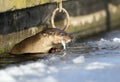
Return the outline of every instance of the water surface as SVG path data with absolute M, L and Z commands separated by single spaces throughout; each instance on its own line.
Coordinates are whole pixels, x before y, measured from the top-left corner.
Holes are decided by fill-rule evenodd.
M 2 69 L 0 71 L 0 82 L 49 82 L 47 81 L 52 82 L 119 82 L 120 80 L 120 31 L 113 31 L 106 33 L 98 37 L 97 36 L 93 38 L 92 37 L 83 41 L 75 43 L 73 43 L 67 46 L 67 50 L 64 50 L 63 52 L 52 54 L 41 54 L 22 56 L 16 56 L 4 54 L 3 57 L 1 54 L 0 64 Z M 46 55 L 44 58 L 43 55 Z M 6 78 L 7 76 L 7 80 Z

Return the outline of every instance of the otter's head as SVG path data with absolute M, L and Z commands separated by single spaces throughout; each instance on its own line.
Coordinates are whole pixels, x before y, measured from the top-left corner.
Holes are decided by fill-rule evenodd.
M 49 38 L 52 42 L 54 44 L 58 44 L 62 42 L 63 41 L 66 43 L 68 43 L 72 41 L 72 36 L 64 31 L 57 28 L 48 28 L 43 31 L 44 34 L 48 34 Z

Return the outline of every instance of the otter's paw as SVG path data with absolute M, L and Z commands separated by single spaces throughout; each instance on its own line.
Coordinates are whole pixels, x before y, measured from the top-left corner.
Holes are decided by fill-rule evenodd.
M 49 53 L 53 53 L 60 52 L 62 50 L 59 48 L 51 48 L 49 51 Z

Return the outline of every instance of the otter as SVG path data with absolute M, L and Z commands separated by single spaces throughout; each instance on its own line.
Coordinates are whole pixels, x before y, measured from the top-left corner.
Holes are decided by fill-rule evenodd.
M 59 49 L 55 48 L 54 49 L 54 45 L 60 44 L 63 40 L 66 44 L 67 43 L 71 42 L 72 38 L 70 34 L 69 34 L 64 31 L 57 28 L 47 28 L 38 33 L 32 36 L 25 39 L 19 43 L 17 44 L 11 49 L 10 54 L 15 54 L 13 55 L 31 53 L 29 54 L 34 53 L 46 53 L 53 52 L 53 50 L 59 51 Z

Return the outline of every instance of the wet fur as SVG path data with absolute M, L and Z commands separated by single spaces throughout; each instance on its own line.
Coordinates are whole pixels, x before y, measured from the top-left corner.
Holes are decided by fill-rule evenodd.
M 68 35 L 70 34 L 68 34 L 62 30 L 55 28 L 49 28 L 45 29 L 42 31 L 32 36 L 25 39 L 19 43 L 15 45 L 11 51 L 10 50 L 10 54 L 18 54 L 33 53 L 48 53 L 50 50 L 51 49 L 53 48 L 54 44 L 59 44 L 60 42 L 59 40 L 65 39 L 67 44 L 69 41 L 70 43 L 71 37 Z M 68 42 L 66 41 L 69 40 Z

